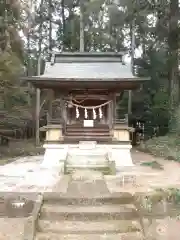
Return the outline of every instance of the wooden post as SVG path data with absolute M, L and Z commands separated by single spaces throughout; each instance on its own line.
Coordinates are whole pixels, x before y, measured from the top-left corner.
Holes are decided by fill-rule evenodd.
M 61 96 L 61 119 L 63 127 L 63 134 L 67 133 L 66 132 L 67 119 L 67 115 L 65 101 L 63 98 L 63 96 Z
M 39 88 L 37 88 L 36 91 L 36 145 L 39 145 L 40 143 L 39 125 L 40 109 L 40 96 L 41 92 Z M 37 66 L 37 73 L 38 77 L 40 75 L 41 65 L 41 56 L 39 56 Z
M 115 123 L 116 119 L 116 110 L 117 106 L 116 93 L 113 95 L 113 123 Z
M 134 26 L 135 24 L 133 19 L 133 23 L 132 21 L 130 32 L 131 36 L 131 70 L 133 74 L 134 71 L 134 63 L 135 47 L 135 33 Z M 128 93 L 129 97 L 128 98 L 128 114 L 132 114 L 132 90 L 129 90 Z
M 132 112 L 132 90 L 129 90 L 128 93 L 128 114 L 131 114 Z
M 114 106 L 115 108 L 114 101 L 114 96 L 112 93 L 111 98 L 111 104 L 110 102 L 111 110 L 111 129 L 113 127 L 114 121 Z
M 52 102 L 54 99 L 54 92 L 52 89 L 48 91 L 48 96 L 49 94 L 48 99 L 48 114 L 51 119 L 52 117 L 52 110 L 53 112 L 52 106 Z
M 109 98 L 108 99 L 112 101 L 108 104 L 108 122 L 110 129 L 112 128 L 113 118 L 113 107 L 112 94 L 109 94 Z

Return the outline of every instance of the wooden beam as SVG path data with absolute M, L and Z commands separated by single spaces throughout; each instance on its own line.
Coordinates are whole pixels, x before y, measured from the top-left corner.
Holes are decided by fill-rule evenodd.
M 86 96 L 85 94 L 77 94 L 72 97 L 75 99 L 86 99 L 91 100 L 89 99 L 94 100 L 108 100 L 108 98 L 109 100 L 108 95 L 94 94 L 90 94 Z M 69 97 L 65 97 L 64 99 L 69 100 Z

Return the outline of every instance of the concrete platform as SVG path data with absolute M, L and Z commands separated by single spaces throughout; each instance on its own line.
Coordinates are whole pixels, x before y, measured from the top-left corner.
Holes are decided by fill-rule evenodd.
M 29 156 L 31 157 L 26 157 L 20 158 L 15 161 L 0 167 L 0 192 L 35 192 L 50 191 L 53 187 L 59 180 L 59 168 L 45 168 L 42 166 L 43 156 Z
M 88 141 L 80 142 L 78 144 L 54 144 L 52 143 L 44 144 L 45 151 L 43 163 L 43 167 L 49 167 L 60 166 L 62 170 L 63 166 L 70 165 L 73 169 L 73 165 L 78 165 L 78 169 L 82 163 L 82 167 L 86 166 L 88 169 L 88 165 L 101 165 L 108 166 L 108 162 L 114 162 L 116 170 L 119 171 L 124 167 L 131 167 L 134 165 L 132 160 L 131 153 L 131 148 L 132 148 L 131 144 L 121 144 L 121 143 L 113 145 L 114 144 L 101 144 Z

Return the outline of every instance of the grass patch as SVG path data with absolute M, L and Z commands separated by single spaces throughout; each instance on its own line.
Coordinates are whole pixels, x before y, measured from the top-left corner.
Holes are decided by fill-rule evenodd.
M 163 166 L 159 163 L 156 161 L 152 161 L 150 162 L 145 162 L 141 164 L 141 166 L 145 166 L 153 168 L 153 169 L 164 170 Z
M 180 162 L 180 136 L 174 135 L 168 135 L 161 137 L 153 138 L 147 141 L 142 145 L 138 147 L 139 150 L 148 153 L 150 153 L 156 156 L 166 158 L 164 159 L 173 160 Z

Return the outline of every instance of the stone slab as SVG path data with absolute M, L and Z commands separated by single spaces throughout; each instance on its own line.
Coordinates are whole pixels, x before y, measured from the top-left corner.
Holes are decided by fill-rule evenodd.
M 79 149 L 88 150 L 96 148 L 96 146 L 97 142 L 95 141 L 80 141 L 79 144 Z
M 103 177 L 102 173 L 101 173 L 97 171 L 87 170 L 80 170 L 76 171 L 72 174 L 71 179 L 68 186 L 67 193 L 68 195 L 85 196 L 96 196 L 109 193 L 106 183 Z
M 79 234 L 86 233 L 105 233 L 103 232 L 110 233 L 116 233 L 131 232 L 141 231 L 141 227 L 138 221 L 124 220 L 115 221 L 117 220 L 99 221 L 68 221 L 64 220 L 64 221 L 41 220 L 39 222 L 39 228 L 41 232 L 48 232 L 69 233 L 74 233 Z
M 101 234 L 64 234 L 62 235 L 58 233 L 59 234 L 56 234 L 38 233 L 35 239 L 38 240 L 50 240 L 48 239 L 55 240 L 93 240 L 91 239 L 96 240 L 144 240 L 144 239 L 141 233 L 134 233 L 112 234 L 105 234 L 107 233 Z

